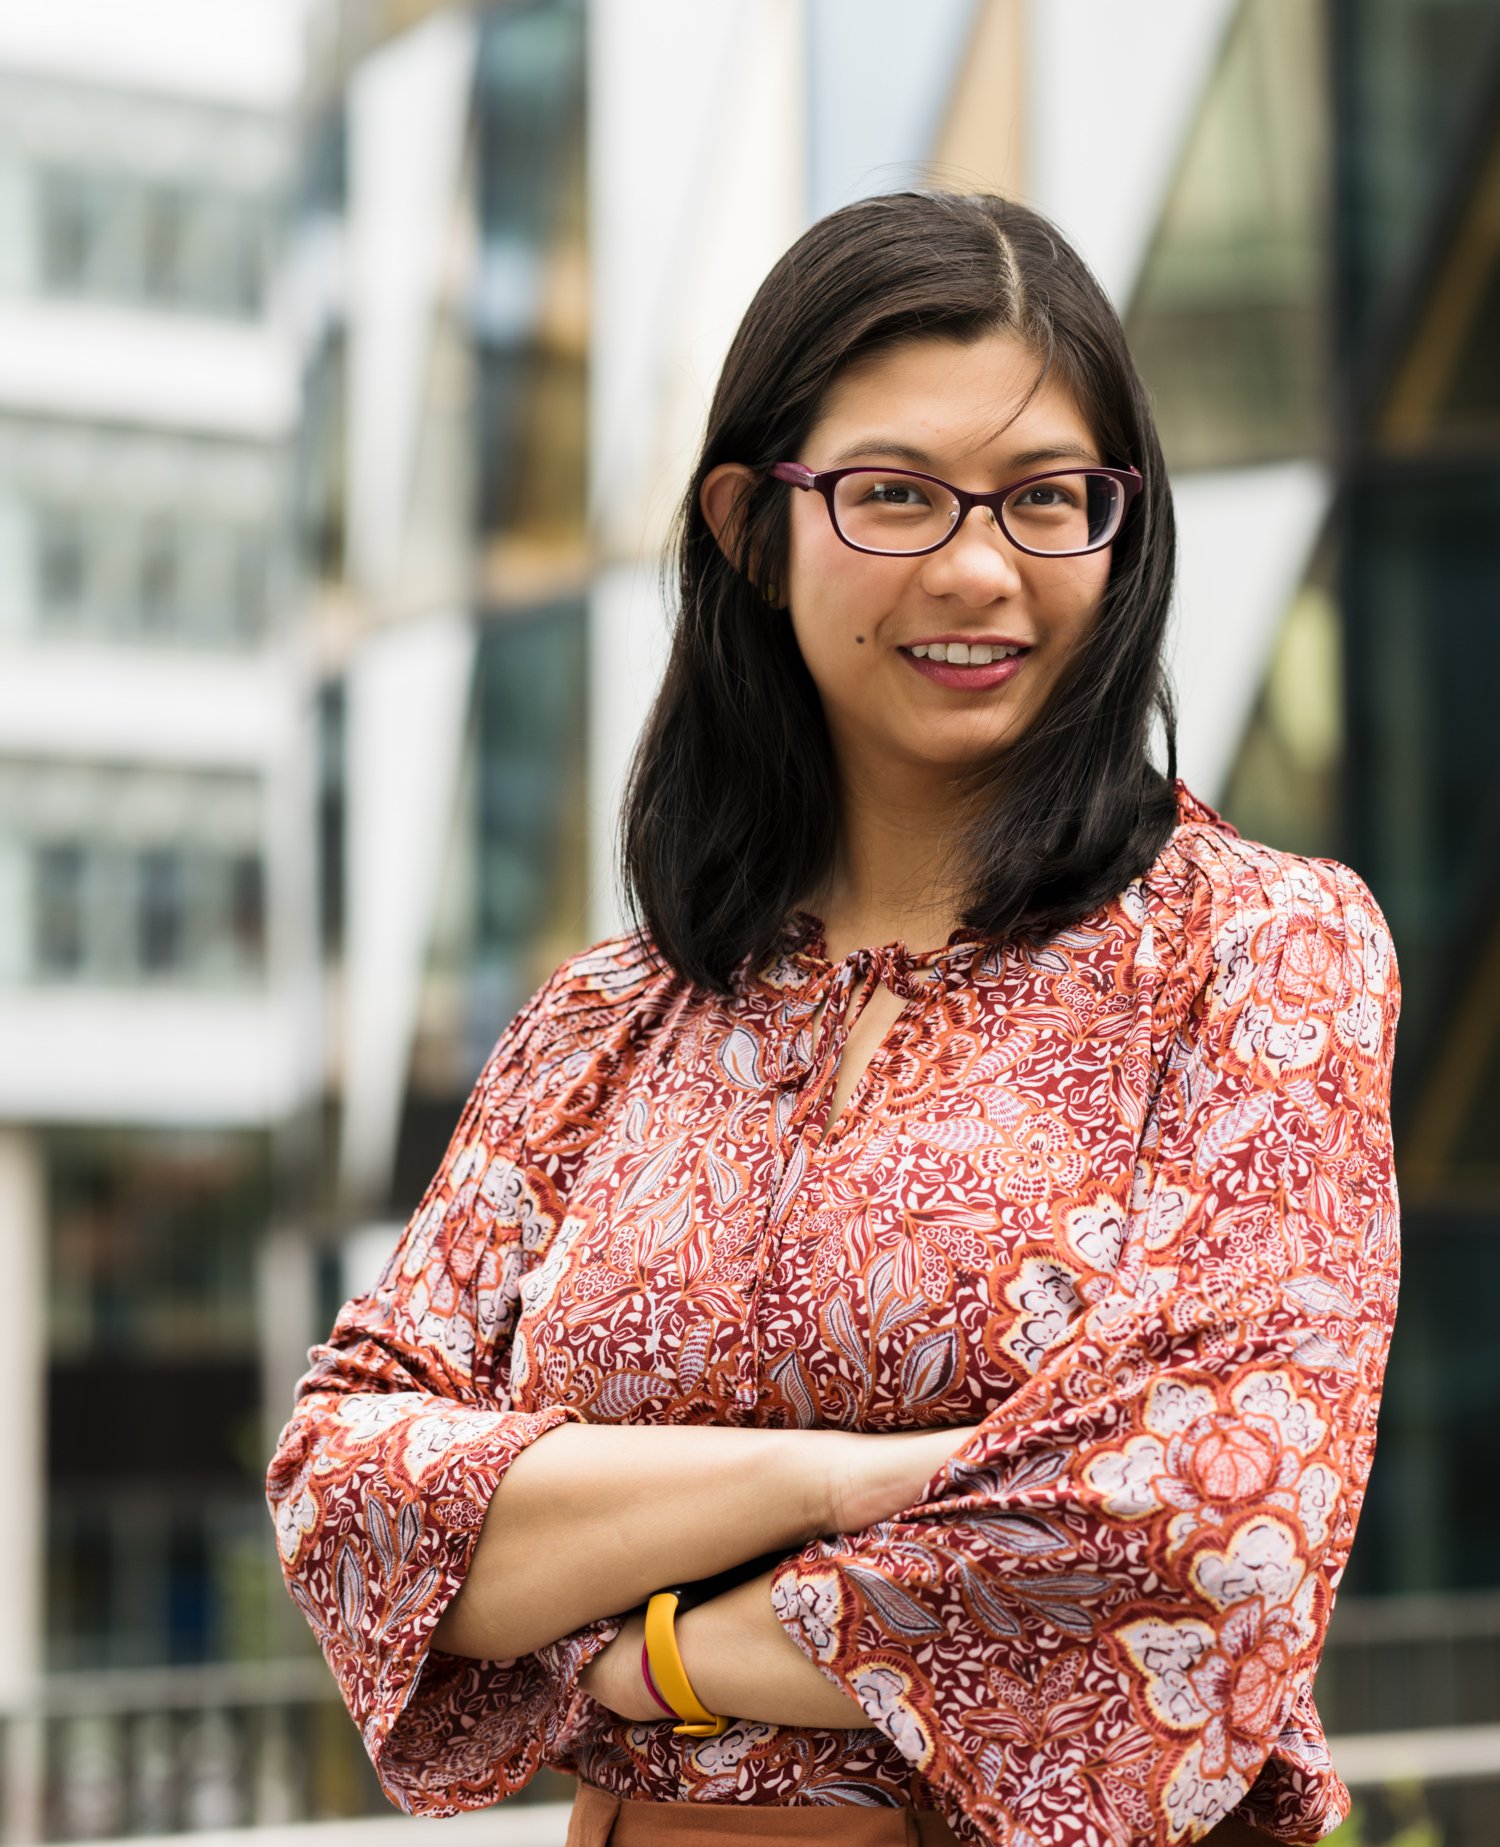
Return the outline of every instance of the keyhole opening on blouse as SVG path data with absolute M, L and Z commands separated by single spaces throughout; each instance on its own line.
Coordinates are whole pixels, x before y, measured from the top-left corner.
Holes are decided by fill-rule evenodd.
M 896 1021 L 910 1003 L 879 982 L 871 992 L 872 975 L 867 975 L 863 985 L 850 993 L 848 1005 L 851 1014 L 859 1008 L 841 1050 L 818 1142 L 829 1141 L 845 1106 L 867 1068 L 888 1037 Z M 810 1023 L 812 1032 L 816 1034 L 825 1002 L 819 1006 Z M 869 996 L 861 1005 L 861 995 Z

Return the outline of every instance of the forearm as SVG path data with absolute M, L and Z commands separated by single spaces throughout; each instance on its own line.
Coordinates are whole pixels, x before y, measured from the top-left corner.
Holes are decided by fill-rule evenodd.
M 773 1611 L 769 1590 L 774 1568 L 674 1618 L 674 1630 L 685 1673 L 701 1703 L 726 1717 L 780 1725 L 849 1729 L 871 1725 L 863 1709 L 823 1675 L 788 1636 Z M 671 1724 L 649 1692 L 641 1667 L 646 1622 L 642 1611 L 628 1613 L 617 1636 L 584 1669 L 579 1686 L 617 1716 L 632 1722 Z
M 776 1615 L 769 1596 L 774 1569 L 710 1601 L 690 1609 L 675 1624 L 679 1650 L 691 1686 L 710 1711 L 747 1720 L 789 1726 L 863 1728 L 872 1724 L 862 1707 L 827 1678 L 789 1637 Z
M 458 1654 L 501 1660 L 527 1653 L 593 1620 L 631 1610 L 664 1584 L 705 1578 L 770 1550 L 793 1551 L 818 1530 L 817 1449 L 828 1433 L 703 1426 L 568 1425 L 547 1432 L 517 1456 L 491 1500 L 464 1584 L 434 1631 L 434 1645 Z

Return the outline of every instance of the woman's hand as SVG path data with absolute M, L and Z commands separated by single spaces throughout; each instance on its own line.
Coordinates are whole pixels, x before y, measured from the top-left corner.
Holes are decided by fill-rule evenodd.
M 874 1523 L 892 1518 L 915 1502 L 922 1489 L 980 1426 L 975 1425 L 893 1433 L 829 1433 L 820 1459 L 821 1523 L 816 1530 L 819 1534 L 857 1532 Z
M 647 1689 L 641 1668 L 641 1653 L 645 1638 L 645 1617 L 643 1611 L 625 1616 L 619 1634 L 585 1665 L 578 1685 L 598 1703 L 623 1720 L 637 1722 L 668 1719 Z

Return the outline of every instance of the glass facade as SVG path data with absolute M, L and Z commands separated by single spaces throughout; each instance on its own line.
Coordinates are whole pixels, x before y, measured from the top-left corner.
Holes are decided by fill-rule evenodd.
M 1170 463 L 1179 470 L 1302 455 L 1325 461 L 1335 480 L 1333 510 L 1304 583 L 1289 607 L 1221 805 L 1243 832 L 1290 849 L 1343 857 L 1368 879 L 1393 928 L 1404 982 L 1393 1099 L 1404 1222 L 1403 1289 L 1369 1500 L 1345 1583 L 1352 1595 L 1473 1590 L 1500 1584 L 1493 1533 L 1500 1518 L 1500 1357 L 1487 1304 L 1500 1257 L 1500 768 L 1493 746 L 1490 689 L 1500 669 L 1500 246 L 1494 209 L 1500 154 L 1500 14 L 1464 0 L 1340 0 L 1318 8 L 1244 0 L 1209 88 L 1128 324 L 1158 404 Z M 1219 280 L 1231 309 L 1214 307 Z
M 1362 1586 L 1428 1590 L 1496 1585 L 1500 1490 L 1500 1348 L 1494 1338 L 1488 1284 L 1500 1279 L 1500 778 L 1489 693 L 1500 664 L 1500 376 L 1500 239 L 1494 205 L 1500 160 L 1500 20 L 1490 5 L 1422 3 L 1335 8 L 1340 67 L 1339 345 L 1352 390 L 1339 579 L 1346 626 L 1346 835 L 1385 905 L 1403 957 L 1405 1008 L 1397 1075 L 1398 1142 L 1406 1222 L 1406 1281 L 1395 1347 L 1376 1540 L 1359 1562 Z
M 476 77 L 476 206 L 480 243 L 470 309 L 476 360 L 477 519 L 484 599 L 490 606 L 535 602 L 539 591 L 584 578 L 587 280 L 584 240 L 583 6 L 576 0 L 491 11 L 483 21 Z
M 428 1136 L 448 1137 L 460 1103 L 502 1026 L 564 956 L 580 945 L 586 929 L 584 812 L 586 611 L 580 598 L 574 598 L 486 622 L 480 633 L 473 711 L 428 971 L 412 1076 L 418 1106 L 419 1140 L 397 1182 L 399 1190 L 422 1189 L 430 1175 L 416 1171 L 432 1152 Z
M 473 257 L 458 285 L 437 304 L 432 367 L 421 438 L 429 481 L 473 483 L 455 535 L 452 506 L 433 506 L 418 482 L 409 509 L 411 549 L 435 559 L 456 543 L 465 555 L 443 571 L 469 587 L 478 642 L 459 779 L 423 984 L 387 1213 L 402 1220 L 430 1178 L 475 1075 L 506 1021 L 563 956 L 587 941 L 586 592 L 591 567 L 586 530 L 587 324 L 584 127 L 585 6 L 578 0 L 488 9 L 477 22 L 472 151 L 459 208 L 474 230 Z M 299 467 L 300 520 L 308 569 L 332 598 L 343 566 L 343 436 L 346 342 L 335 315 L 318 324 Z M 338 957 L 342 919 L 358 896 L 341 888 L 346 802 L 341 765 L 344 697 L 337 681 L 322 694 L 323 775 L 320 822 L 325 949 Z M 347 205 L 346 158 L 335 151 L 344 118 L 337 110 L 312 130 L 298 240 L 310 248 Z
M 309 278 L 302 305 L 303 329 L 302 399 L 296 441 L 290 461 L 296 558 L 305 580 L 312 586 L 337 585 L 345 569 L 347 335 L 339 306 L 343 291 L 336 279 L 348 193 L 346 112 L 336 97 L 303 128 L 301 158 L 293 181 L 288 250 L 289 268 Z
M 1342 769 L 1344 757 L 1344 642 L 1340 610 L 1332 580 L 1334 561 L 1331 546 L 1324 546 L 1283 618 L 1268 672 L 1238 750 L 1223 803 L 1247 835 L 1302 854 L 1329 854 L 1341 830 Z
M 1390 314 L 1394 298 L 1416 280 L 1413 272 L 1452 237 L 1445 210 L 1475 172 L 1482 150 L 1482 124 L 1495 116 L 1494 68 L 1500 21 L 1492 0 L 1330 0 L 1334 58 L 1338 226 L 1339 323 L 1342 342 L 1380 337 L 1380 321 Z
M 48 1317 L 48 1665 L 58 1669 L 228 1659 L 265 1653 L 273 1560 L 264 1544 L 256 1255 L 270 1208 L 270 1142 L 264 1133 L 51 1130 L 44 1140 L 50 1210 Z
M 1130 346 L 1154 391 L 1159 428 L 1170 467 L 1184 469 L 1260 462 L 1320 450 L 1325 441 L 1329 277 L 1327 255 L 1328 186 L 1326 72 L 1320 7 L 1298 0 L 1241 0 L 1188 140 L 1126 319 Z
M 1500 1271 L 1500 792 L 1489 691 L 1500 662 L 1500 399 L 1493 356 L 1500 347 L 1500 245 L 1493 205 L 1500 164 L 1500 21 L 1491 6 L 1431 6 L 1337 8 L 1345 80 L 1341 118 L 1341 337 L 1361 390 L 1353 405 L 1341 580 L 1347 625 L 1347 828 L 1397 933 L 1407 990 L 1396 1085 L 1408 1256 L 1385 1437 L 1378 1541 L 1360 1563 L 1361 1583 L 1374 1588 L 1487 1588 L 1497 1582 L 1494 1530 L 1500 1517 L 1500 1355 L 1487 1305 Z

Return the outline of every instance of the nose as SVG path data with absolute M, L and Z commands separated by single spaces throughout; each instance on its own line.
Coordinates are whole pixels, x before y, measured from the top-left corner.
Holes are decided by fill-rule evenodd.
M 973 507 L 950 541 L 924 559 L 923 586 L 933 596 L 956 596 L 969 605 L 979 607 L 1017 593 L 1021 585 L 1017 561 L 1020 555 L 1007 539 L 990 508 Z

